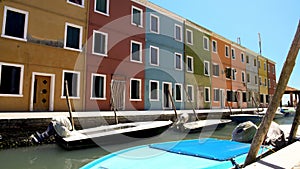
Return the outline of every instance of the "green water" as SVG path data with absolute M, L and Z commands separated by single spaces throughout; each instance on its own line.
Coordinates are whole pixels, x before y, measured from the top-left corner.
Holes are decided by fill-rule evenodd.
M 44 145 L 32 147 L 4 150 L 0 151 L 0 168 L 3 169 L 77 169 L 93 160 L 115 151 L 133 146 L 165 141 L 171 141 L 185 139 L 194 139 L 208 137 L 212 137 L 222 139 L 231 139 L 231 134 L 232 130 L 236 127 L 236 123 L 233 122 L 228 124 L 223 128 L 213 131 L 202 131 L 201 133 L 189 134 L 187 135 L 183 133 L 176 132 L 172 130 L 167 130 L 166 132 L 159 136 L 148 139 L 141 140 L 131 143 L 106 146 L 99 147 L 80 150 L 66 151 L 54 144 L 52 145 Z M 293 117 L 287 117 L 276 120 L 279 124 L 291 124 Z

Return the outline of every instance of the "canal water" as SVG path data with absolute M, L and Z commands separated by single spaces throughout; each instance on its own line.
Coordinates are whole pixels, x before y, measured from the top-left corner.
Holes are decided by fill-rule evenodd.
M 114 145 L 109 145 L 98 147 L 79 150 L 67 151 L 61 148 L 54 144 L 22 148 L 13 149 L 5 150 L 0 151 L 0 168 L 3 169 L 77 169 L 93 160 L 103 156 L 111 152 L 130 147 L 140 145 L 158 142 L 167 141 L 172 141 L 186 139 L 192 139 L 205 138 L 209 137 L 223 139 L 231 139 L 231 133 L 238 124 L 234 122 L 231 122 L 224 127 L 220 129 L 213 131 L 203 131 L 203 129 L 200 133 L 188 134 L 181 133 L 170 129 L 165 132 L 161 135 L 148 139 L 139 140 L 131 143 Z M 294 117 L 290 116 L 274 120 L 280 124 L 291 124 Z

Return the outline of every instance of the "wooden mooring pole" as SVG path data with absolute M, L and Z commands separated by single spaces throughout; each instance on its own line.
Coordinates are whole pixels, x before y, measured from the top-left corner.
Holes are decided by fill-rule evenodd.
M 296 136 L 299 124 L 300 124 L 300 101 L 298 101 L 297 108 L 296 107 L 296 112 L 293 122 L 290 132 L 289 138 L 288 140 L 288 144 L 292 144 L 290 143 L 294 142 L 294 140 Z M 297 95 L 300 96 L 300 94 Z
M 291 74 L 295 65 L 296 59 L 299 51 L 300 43 L 300 22 L 298 22 L 298 25 L 296 33 L 288 54 L 284 65 L 281 73 L 280 77 L 274 96 L 260 125 L 254 137 L 251 145 L 250 150 L 245 161 L 244 166 L 248 165 L 254 162 L 255 162 L 257 154 L 266 136 L 272 121 L 274 119 L 275 113 L 279 105 L 286 88 L 287 85 Z
M 67 104 L 70 118 L 71 125 L 72 127 L 71 131 L 75 130 L 74 118 L 73 117 L 72 113 L 72 109 L 69 97 L 68 83 L 66 79 L 65 83 L 66 97 Z

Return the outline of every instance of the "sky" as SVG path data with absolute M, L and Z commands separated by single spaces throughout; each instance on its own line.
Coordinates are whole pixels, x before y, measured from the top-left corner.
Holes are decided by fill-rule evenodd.
M 262 55 L 276 62 L 276 77 L 278 83 L 281 71 L 295 35 L 300 18 L 300 0 L 228 0 L 148 0 L 178 15 L 194 22 L 236 43 L 238 37 L 241 41 L 241 45 L 255 52 L 259 53 L 258 33 L 260 33 L 262 45 Z M 296 64 L 290 78 L 288 85 L 300 90 L 300 54 L 298 54 Z M 287 96 L 283 96 L 285 101 Z

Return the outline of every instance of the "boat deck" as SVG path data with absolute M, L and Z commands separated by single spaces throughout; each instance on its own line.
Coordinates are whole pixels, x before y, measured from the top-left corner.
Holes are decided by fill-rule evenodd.
M 245 167 L 245 169 L 256 169 L 254 168 L 261 169 L 269 169 L 274 168 L 283 169 L 287 168 L 291 169 L 292 168 L 296 169 L 300 169 L 300 160 L 299 156 L 300 148 L 300 141 L 297 141 L 290 145 L 270 155 L 269 155 L 254 163 Z

